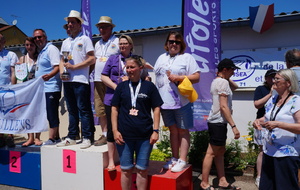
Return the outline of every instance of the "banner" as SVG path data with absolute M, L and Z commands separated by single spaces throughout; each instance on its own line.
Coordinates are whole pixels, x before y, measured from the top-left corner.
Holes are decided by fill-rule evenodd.
M 221 47 L 220 20 L 220 0 L 203 1 L 205 2 L 190 0 L 184 0 L 183 11 L 183 33 L 187 46 L 186 52 L 193 55 L 201 69 L 200 82 L 194 85 L 194 87 L 197 91 L 199 96 L 197 101 L 194 104 L 194 127 L 191 131 L 201 131 L 207 129 L 207 120 L 212 103 L 210 92 L 210 86 L 212 81 L 215 77 L 216 67 L 220 60 Z
M 253 30 L 257 32 L 262 33 L 269 29 L 273 26 L 274 22 L 274 3 L 270 5 L 261 5 L 254 7 L 249 7 L 250 19 L 250 25 Z
M 92 35 L 90 14 L 90 0 L 82 0 L 81 3 L 81 12 L 82 18 L 84 21 L 84 23 L 82 25 L 83 34 L 91 38 L 92 40 Z
M 35 133 L 39 132 L 48 131 L 48 124 L 46 110 L 46 105 L 44 89 L 44 81 L 41 77 L 17 84 L 11 85 L 0 86 L 0 111 L 1 109 L 0 118 L 0 133 L 13 134 Z

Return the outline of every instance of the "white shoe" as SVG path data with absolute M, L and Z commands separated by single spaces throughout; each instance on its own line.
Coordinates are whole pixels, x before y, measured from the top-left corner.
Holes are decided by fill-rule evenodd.
M 186 166 L 187 165 L 186 162 L 180 159 L 179 158 L 177 162 L 171 169 L 171 171 L 174 172 L 181 172 Z
M 56 144 L 57 147 L 61 147 L 65 146 L 74 145 L 76 144 L 76 141 L 69 138 L 65 138 L 62 142 Z
M 80 145 L 81 150 L 82 149 L 89 148 L 91 146 L 91 142 L 90 139 L 83 139 L 82 143 Z
M 43 142 L 42 146 L 43 145 L 53 145 L 57 144 L 56 141 L 54 141 L 50 139 L 46 140 L 48 141 Z
M 170 169 L 176 164 L 177 160 L 177 159 L 173 157 L 162 167 L 167 170 Z
M 255 181 L 255 185 L 258 187 L 259 187 L 260 179 L 260 177 L 257 177 Z

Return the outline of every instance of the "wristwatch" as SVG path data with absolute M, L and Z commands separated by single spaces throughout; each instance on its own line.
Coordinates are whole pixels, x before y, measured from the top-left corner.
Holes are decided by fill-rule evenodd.
M 154 132 L 159 133 L 159 129 L 153 129 Z

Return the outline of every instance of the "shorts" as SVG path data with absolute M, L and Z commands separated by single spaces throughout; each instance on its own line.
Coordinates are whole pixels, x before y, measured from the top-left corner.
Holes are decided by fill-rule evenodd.
M 178 109 L 161 109 L 161 113 L 164 123 L 165 126 L 169 127 L 175 124 L 176 124 L 177 127 L 183 129 L 189 129 L 193 128 L 194 123 L 193 122 L 193 107 L 192 109 L 193 103 L 188 103 L 188 104 Z
M 138 169 L 141 170 L 145 170 L 148 168 L 149 164 L 149 160 L 153 145 L 150 144 L 150 140 L 149 139 L 145 140 L 131 140 L 125 139 L 125 143 L 124 145 L 120 145 L 116 144 L 116 145 L 120 159 L 120 165 L 121 169 L 125 170 L 129 170 L 133 168 L 134 166 Z M 134 152 L 136 156 L 136 160 L 134 162 Z
M 104 98 L 106 91 L 106 87 L 104 83 L 102 82 L 94 82 L 94 105 L 97 118 L 98 117 L 104 116 L 106 115 L 105 111 L 105 107 L 103 101 L 104 103 Z
M 60 124 L 59 117 L 59 110 L 58 112 L 59 105 L 59 101 L 61 97 L 61 92 L 46 92 L 45 95 L 46 99 L 46 103 L 47 117 L 49 124 L 50 128 L 60 127 L 59 126 L 59 122 Z
M 210 142 L 208 142 L 212 145 L 219 146 L 224 146 L 226 145 L 227 133 L 227 123 L 208 123 L 208 130 L 210 138 Z

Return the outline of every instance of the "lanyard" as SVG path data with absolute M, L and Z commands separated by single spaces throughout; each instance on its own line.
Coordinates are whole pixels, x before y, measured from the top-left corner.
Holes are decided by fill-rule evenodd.
M 102 38 L 101 41 L 104 43 L 100 43 L 101 51 L 101 55 L 99 56 L 104 57 L 106 56 L 106 51 L 107 53 L 108 48 L 110 45 L 111 44 L 113 35 L 108 39 L 109 40 L 105 43 Z M 108 55 L 107 57 L 109 57 Z
M 132 108 L 136 108 L 136 102 L 137 98 L 141 85 L 141 79 L 140 79 L 135 91 L 135 94 L 133 90 L 132 83 L 133 82 L 129 81 L 129 85 L 131 97 Z
M 287 97 L 286 97 L 284 101 L 281 105 L 277 110 L 275 114 L 275 116 L 274 113 L 274 112 L 276 105 L 278 101 L 278 96 L 275 103 L 271 112 L 270 119 L 270 121 L 275 121 L 275 119 L 277 115 L 282 108 L 289 97 L 290 96 L 293 94 L 290 92 Z M 274 116 L 273 118 L 273 114 Z

